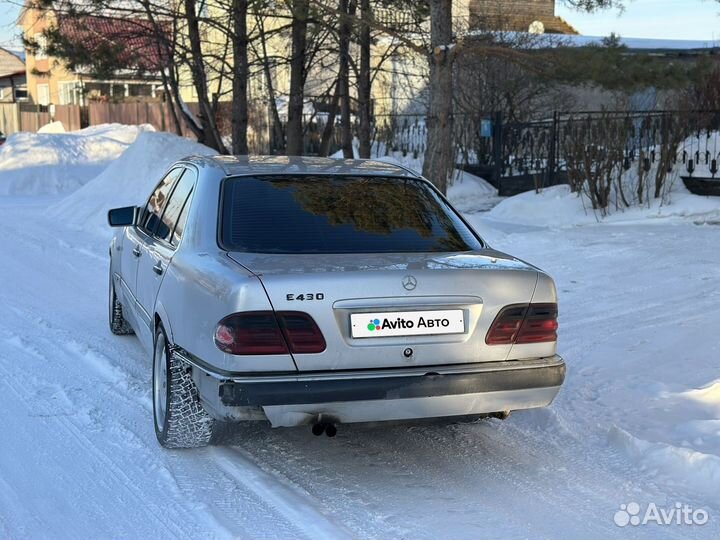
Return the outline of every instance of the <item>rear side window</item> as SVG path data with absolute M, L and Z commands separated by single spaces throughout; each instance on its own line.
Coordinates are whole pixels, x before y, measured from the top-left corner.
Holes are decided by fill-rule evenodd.
M 193 171 L 187 170 L 177 183 L 163 212 L 162 218 L 155 231 L 155 236 L 168 242 L 170 242 L 172 234 L 178 222 L 179 215 L 180 216 L 187 201 L 194 184 L 195 176 Z
M 469 251 L 483 248 L 481 242 L 448 205 L 423 181 L 407 178 L 308 176 L 262 176 L 225 179 L 220 237 L 224 248 L 233 251 L 268 253 L 356 253 Z
M 179 216 L 177 222 L 173 231 L 172 236 L 170 241 L 173 246 L 177 246 L 181 239 L 184 232 L 191 201 L 192 195 L 192 190 L 191 190 Z
M 150 197 L 146 205 L 141 219 L 140 226 L 143 230 L 149 234 L 153 234 L 161 220 L 162 213 L 168 200 L 170 193 L 175 181 L 180 177 L 184 170 L 183 168 L 175 168 L 168 173 L 160 182 Z

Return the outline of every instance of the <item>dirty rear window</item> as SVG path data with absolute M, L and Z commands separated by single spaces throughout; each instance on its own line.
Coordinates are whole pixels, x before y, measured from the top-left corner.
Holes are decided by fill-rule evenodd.
M 327 176 L 263 176 L 259 177 L 240 177 L 226 179 L 223 188 L 220 239 L 224 248 L 231 251 L 298 254 L 323 253 L 446 252 L 475 250 L 482 248 L 482 243 L 440 196 L 422 181 L 406 178 Z

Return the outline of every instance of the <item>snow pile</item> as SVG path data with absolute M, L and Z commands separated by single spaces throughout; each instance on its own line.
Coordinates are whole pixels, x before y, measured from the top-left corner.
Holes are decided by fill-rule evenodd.
M 482 178 L 456 168 L 452 183 L 448 189 L 447 196 L 455 208 L 464 213 L 474 213 L 488 210 L 494 206 L 500 201 L 497 189 L 488 182 Z
M 702 223 L 711 223 L 720 220 L 720 197 L 705 197 L 692 194 L 679 182 L 674 184 L 666 196 L 665 202 L 659 199 L 652 199 L 647 205 L 621 209 L 613 209 L 611 214 L 603 218 L 594 212 L 587 199 L 571 192 L 568 185 L 555 186 L 543 189 L 539 194 L 532 191 L 520 194 L 503 200 L 488 213 L 488 217 L 500 221 L 505 221 L 518 224 L 538 226 L 571 226 L 595 223 L 600 220 L 608 222 L 630 222 L 661 218 L 683 220 Z
M 75 228 L 96 231 L 106 230 L 107 211 L 111 208 L 142 204 L 170 165 L 176 160 L 191 155 L 211 155 L 217 153 L 193 141 L 171 134 L 146 131 L 141 133 L 136 140 L 119 159 L 115 160 L 95 178 L 79 189 L 50 208 L 48 214 Z
M 138 126 L 127 126 L 116 124 L 106 124 L 68 133 L 32 133 L 22 132 L 11 135 L 0 149 L 0 195 L 44 195 L 70 192 L 80 187 L 103 171 L 111 161 L 120 156 L 137 137 L 139 133 L 153 129 L 150 125 Z
M 54 134 L 61 133 L 65 133 L 66 131 L 62 122 L 60 121 L 55 121 L 44 125 L 38 129 L 37 133 L 45 134 L 54 133 Z
M 663 443 L 656 443 L 637 438 L 620 428 L 612 426 L 608 435 L 609 442 L 628 456 L 643 471 L 651 471 L 655 474 L 660 474 L 664 477 L 671 479 L 674 483 L 691 489 L 708 497 L 720 500 L 718 489 L 720 485 L 720 456 L 702 453 L 687 447 L 679 447 Z

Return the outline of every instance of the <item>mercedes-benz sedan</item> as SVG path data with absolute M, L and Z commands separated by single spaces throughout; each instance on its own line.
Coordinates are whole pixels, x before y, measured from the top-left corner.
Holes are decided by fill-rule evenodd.
M 490 247 L 427 180 L 402 167 L 377 161 L 274 157 L 191 157 L 173 164 L 142 206 L 110 210 L 109 224 L 118 227 L 110 246 L 109 316 L 111 330 L 117 334 L 135 333 L 153 357 L 152 378 L 155 432 L 165 447 L 195 447 L 210 443 L 216 422 L 266 420 L 273 426 L 311 425 L 315 434 L 334 435 L 340 423 L 488 415 L 503 417 L 513 410 L 548 406 L 564 381 L 565 363 L 556 353 L 557 303 L 554 281 L 540 269 Z

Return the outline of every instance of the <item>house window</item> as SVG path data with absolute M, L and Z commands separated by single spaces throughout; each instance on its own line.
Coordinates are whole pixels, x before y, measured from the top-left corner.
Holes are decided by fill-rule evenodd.
M 37 49 L 35 52 L 35 59 L 40 60 L 47 59 L 47 37 L 40 33 L 34 34 L 34 39 L 37 44 Z
M 59 95 L 58 97 L 60 105 L 83 105 L 82 94 L 82 84 L 78 81 L 72 81 L 70 82 L 59 82 Z
M 37 84 L 37 97 L 39 105 L 45 106 L 49 105 L 50 101 L 50 93 L 48 84 Z

